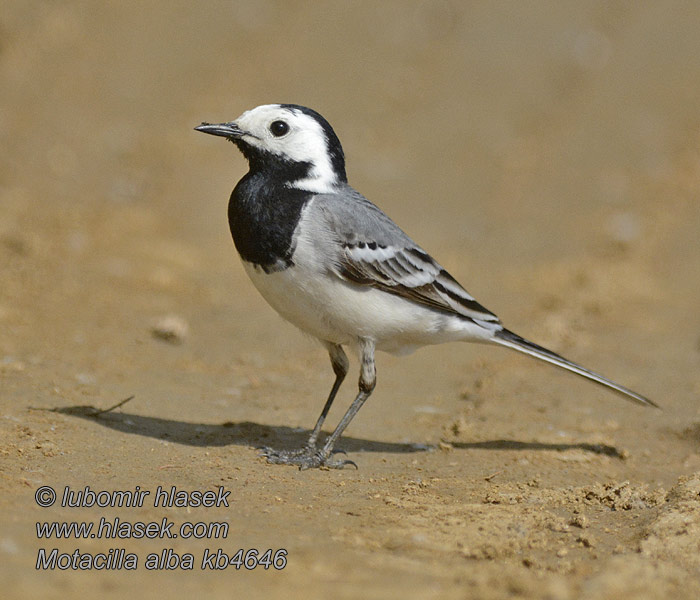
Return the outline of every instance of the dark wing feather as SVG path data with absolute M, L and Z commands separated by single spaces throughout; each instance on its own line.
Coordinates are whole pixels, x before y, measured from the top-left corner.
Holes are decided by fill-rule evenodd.
M 380 209 L 349 186 L 345 186 L 336 194 L 316 195 L 310 208 L 315 214 L 310 218 L 322 228 L 315 236 L 317 240 L 327 240 L 328 244 L 318 249 L 332 257 L 338 276 L 358 284 L 373 287 L 435 309 L 474 320 L 499 324 L 499 319 L 479 303 L 444 269 L 429 255 L 418 246 Z
M 371 286 L 438 310 L 459 315 L 470 319 L 493 322 L 498 322 L 498 318 L 479 303 L 461 287 L 457 281 L 431 257 L 417 246 L 394 247 L 371 242 L 357 242 L 353 244 L 345 241 L 340 255 L 339 268 L 342 276 L 358 284 Z

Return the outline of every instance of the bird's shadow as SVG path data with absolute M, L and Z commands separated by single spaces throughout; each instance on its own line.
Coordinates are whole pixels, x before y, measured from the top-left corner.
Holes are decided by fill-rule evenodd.
M 291 450 L 303 447 L 311 433 L 304 429 L 281 425 L 273 426 L 248 421 L 234 422 L 225 422 L 219 425 L 187 422 L 146 416 L 125 412 L 102 412 L 91 406 L 80 405 L 48 409 L 48 411 L 85 419 L 120 432 L 148 437 L 185 445 L 201 447 L 216 447 L 232 445 L 238 445 L 250 447 L 273 447 L 280 450 Z M 432 449 L 428 444 L 421 444 L 385 442 L 357 438 L 350 436 L 342 436 L 341 443 L 342 449 L 350 452 L 411 453 Z
M 285 426 L 272 426 L 248 421 L 228 422 L 218 425 L 186 422 L 134 414 L 125 412 L 101 411 L 91 406 L 82 405 L 53 408 L 48 411 L 89 420 L 114 430 L 190 446 L 209 447 L 236 445 L 251 447 L 272 447 L 282 450 L 300 449 L 306 442 L 310 433 L 306 430 Z M 499 439 L 490 441 L 472 442 L 451 442 L 452 448 L 463 449 L 514 451 L 564 451 L 576 449 L 600 455 L 623 459 L 623 453 L 612 445 L 586 443 L 543 443 Z M 386 442 L 343 436 L 340 445 L 343 450 L 350 452 L 411 453 L 434 450 L 437 446 L 424 443 L 406 443 Z
M 477 442 L 451 442 L 452 448 L 467 449 L 473 449 L 519 451 L 528 450 L 533 451 L 557 451 L 561 452 L 569 450 L 582 450 L 594 454 L 609 456 L 614 458 L 625 459 L 625 454 L 616 447 L 605 444 L 597 444 L 581 442 L 579 443 L 560 443 L 526 442 L 500 439 L 496 440 Z

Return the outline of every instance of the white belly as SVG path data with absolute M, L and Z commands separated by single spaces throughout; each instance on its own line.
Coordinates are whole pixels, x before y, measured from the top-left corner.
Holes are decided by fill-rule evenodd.
M 375 340 L 377 349 L 393 353 L 408 353 L 424 345 L 460 340 L 487 341 L 492 333 L 466 320 L 432 310 L 395 295 L 377 289 L 348 282 L 328 270 L 323 260 L 327 258 L 314 249 L 314 241 L 298 235 L 294 257 L 294 265 L 282 271 L 267 273 L 244 261 L 244 266 L 254 285 L 269 304 L 284 318 L 305 332 L 321 340 L 339 344 L 355 345 L 360 338 Z

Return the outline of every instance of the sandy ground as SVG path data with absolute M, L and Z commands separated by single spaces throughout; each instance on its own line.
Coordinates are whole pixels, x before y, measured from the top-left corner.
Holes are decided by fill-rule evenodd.
M 0 15 L 0 428 L 0 575 L 4 598 L 142 597 L 271 598 L 700 598 L 700 86 L 700 10 L 696 4 L 667 2 L 438 3 L 150 2 L 66 2 L 6 2 Z M 360 469 L 305 471 L 265 464 L 255 447 L 299 445 L 309 433 L 333 379 L 324 350 L 273 314 L 248 282 L 229 238 L 225 214 L 228 194 L 246 166 L 234 148 L 191 130 L 200 121 L 225 121 L 258 104 L 281 101 L 312 105 L 332 122 L 345 146 L 351 183 L 384 208 L 510 328 L 651 396 L 664 411 L 639 408 L 597 387 L 505 350 L 463 345 L 427 348 L 402 359 L 379 355 L 377 389 L 340 444 Z M 36 522 L 99 521 L 100 517 L 127 521 L 228 523 L 226 539 L 37 539 Z M 138 556 L 137 570 L 35 570 L 40 548 L 87 555 L 121 548 Z M 201 570 L 204 551 L 251 549 L 287 549 L 286 568 Z M 60 496 L 67 486 L 74 490 L 148 490 L 151 498 L 140 508 L 61 507 Z M 229 507 L 153 507 L 157 487 L 230 492 Z M 146 555 L 168 549 L 195 557 L 193 571 L 145 569 Z M 327 430 L 335 424 L 355 393 L 353 374 L 331 413 Z M 42 509 L 34 500 L 39 486 L 51 486 L 60 494 L 56 506 Z M 182 338 L 166 340 L 152 332 L 167 317 Z M 133 399 L 109 413 L 93 414 L 133 395 Z

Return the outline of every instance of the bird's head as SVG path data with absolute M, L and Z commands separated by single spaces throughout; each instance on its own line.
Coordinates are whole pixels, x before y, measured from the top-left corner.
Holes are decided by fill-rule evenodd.
M 290 187 L 317 193 L 331 193 L 341 184 L 346 182 L 344 154 L 339 140 L 329 123 L 318 113 L 308 108 L 291 104 L 270 104 L 260 106 L 245 112 L 234 121 L 218 124 L 203 123 L 194 129 L 201 132 L 224 137 L 235 143 L 249 162 L 251 171 L 263 173 Z

